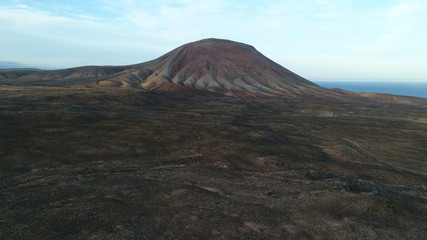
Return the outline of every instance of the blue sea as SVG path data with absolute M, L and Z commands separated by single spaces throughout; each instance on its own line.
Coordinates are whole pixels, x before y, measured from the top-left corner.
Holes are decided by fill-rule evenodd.
M 362 81 L 358 82 L 354 81 L 315 81 L 315 83 L 321 86 L 329 88 L 338 88 L 355 92 L 366 92 L 387 93 L 397 95 L 401 95 L 418 97 L 427 98 L 427 82 L 370 82 Z

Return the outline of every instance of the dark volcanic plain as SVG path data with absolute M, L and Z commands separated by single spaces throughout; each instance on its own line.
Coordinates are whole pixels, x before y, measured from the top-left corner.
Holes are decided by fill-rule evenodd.
M 211 96 L 194 94 L 197 85 L 187 85 L 192 91 L 177 92 L 182 86 L 154 91 L 136 87 L 124 88 L 112 84 L 91 86 L 81 85 L 61 86 L 46 84 L 16 84 L 11 80 L 0 87 L 0 239 L 423 239 L 427 234 L 427 100 L 374 94 L 366 95 L 319 88 L 309 82 L 302 83 L 312 97 L 294 94 L 302 89 L 298 87 L 287 89 L 295 95 L 270 96 L 274 89 L 260 95 L 249 86 L 244 87 L 250 94 L 232 93 L 228 96 Z M 7 74 L 23 76 L 15 71 Z M 337 91 L 331 95 L 321 95 L 331 91 Z M 144 79 L 134 85 L 145 84 Z

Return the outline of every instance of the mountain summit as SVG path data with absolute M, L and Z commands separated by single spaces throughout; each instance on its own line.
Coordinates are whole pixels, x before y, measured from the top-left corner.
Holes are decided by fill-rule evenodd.
M 16 71 L 4 70 L 0 71 L 0 78 L 2 82 L 9 80 L 21 84 L 54 85 L 82 85 L 91 86 L 140 88 L 151 90 L 174 92 L 182 92 L 194 95 L 225 95 L 243 97 L 272 96 L 276 95 L 293 97 L 300 96 L 315 96 L 324 95 L 327 90 L 301 77 L 267 58 L 250 45 L 221 39 L 205 39 L 183 45 L 156 59 L 148 62 L 125 66 L 89 66 L 50 71 L 35 70 L 31 71 Z
M 186 44 L 177 48 L 155 60 L 149 62 L 131 66 L 125 71 L 99 82 L 102 85 L 124 86 L 135 85 L 151 90 L 176 91 L 184 91 L 188 93 L 195 93 L 208 92 L 227 95 L 242 96 L 273 95 L 319 95 L 324 89 L 290 71 L 274 62 L 263 55 L 252 46 L 227 40 L 215 39 L 206 39 Z
M 215 96 L 255 97 L 278 97 L 302 99 L 324 99 L 355 102 L 378 102 L 412 104 L 420 105 L 425 104 L 425 100 L 409 97 L 370 93 L 355 93 L 338 89 L 329 89 L 321 87 L 292 72 L 269 59 L 259 52 L 252 46 L 232 41 L 212 38 L 189 43 L 179 47 L 154 60 L 138 64 L 123 66 L 86 66 L 59 70 L 47 71 L 36 69 L 0 69 L 0 84 L 4 85 L 37 86 L 68 86 L 98 88 L 138 88 L 153 91 L 159 91 L 179 93 L 190 95 Z

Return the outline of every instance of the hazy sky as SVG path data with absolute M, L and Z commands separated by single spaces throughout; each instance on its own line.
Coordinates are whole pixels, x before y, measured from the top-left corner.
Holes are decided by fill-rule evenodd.
M 60 68 L 87 65 L 119 65 L 139 63 L 153 59 L 185 43 L 211 37 L 228 39 L 252 45 L 265 55 L 285 67 L 310 80 L 398 80 L 427 81 L 427 0 L 421 0 L 157 0 L 0 0 L 0 62 L 16 62 L 42 68 Z

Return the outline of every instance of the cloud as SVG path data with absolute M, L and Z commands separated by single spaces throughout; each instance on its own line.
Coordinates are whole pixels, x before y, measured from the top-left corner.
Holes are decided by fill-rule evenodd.
M 423 6 L 424 5 L 419 2 L 407 1 L 405 1 L 391 7 L 387 10 L 387 16 L 392 19 L 398 19 L 411 18 L 415 15 L 422 12 L 423 10 Z
M 95 21 L 93 21 L 93 18 L 88 18 L 84 16 L 76 17 L 57 16 L 47 11 L 30 9 L 0 7 L 0 20 L 3 24 L 1 29 L 21 34 L 42 36 L 53 39 L 60 39 L 64 41 L 73 42 L 77 43 L 84 40 L 79 34 L 86 34 L 88 38 L 101 32 L 101 29 L 106 29 L 106 24 Z
M 427 28 L 424 23 L 427 22 L 427 18 L 424 12 L 427 6 L 426 2 L 418 1 L 402 1 L 385 9 L 384 17 L 382 24 L 383 26 L 376 39 L 374 44 L 381 46 L 388 46 L 390 51 L 410 54 L 409 48 L 416 46 L 420 47 L 419 51 L 425 50 L 424 44 L 419 44 L 417 39 L 427 38 Z
M 93 64 L 108 64 L 112 58 L 108 58 L 106 55 L 114 56 L 118 53 L 131 53 L 136 51 L 141 48 L 141 44 L 140 39 L 150 39 L 149 34 L 139 33 L 131 33 L 122 27 L 110 22 L 84 16 L 58 16 L 46 10 L 29 9 L 15 8 L 0 6 L 0 34 L 2 35 L 1 44 L 9 47 L 0 49 L 1 61 L 9 61 L 11 60 L 33 65 L 40 64 L 49 67 L 69 67 L 78 65 Z M 114 64 L 124 63 L 127 64 L 134 62 L 127 62 L 126 59 L 121 59 Z M 145 52 L 147 56 L 155 56 L 152 49 Z M 140 61 L 145 59 L 139 56 L 139 59 L 134 59 L 134 61 Z M 147 44 L 147 48 L 151 48 L 150 44 Z
M 191 0 L 183 0 L 173 1 L 169 0 L 149 1 L 119 0 L 98 0 L 102 7 L 111 14 L 115 24 L 120 25 L 125 28 L 130 32 L 144 32 L 160 38 L 163 43 L 167 41 L 175 41 L 175 44 L 198 39 L 198 36 L 208 36 L 210 31 L 211 36 L 215 36 L 220 31 L 220 27 L 226 31 L 229 25 L 234 23 L 229 19 L 233 17 L 228 10 L 230 4 L 224 0 L 213 1 L 201 0 L 197 1 Z
M 322 19 L 336 20 L 338 18 L 342 17 L 343 14 L 345 14 L 345 10 L 342 6 L 342 1 L 338 0 L 333 1 L 329 0 L 313 0 L 313 2 L 317 5 L 316 10 L 315 16 Z
M 361 68 L 362 64 L 357 61 L 375 63 L 368 58 L 377 59 L 393 57 L 394 61 L 401 59 L 404 65 L 417 57 L 427 54 L 425 43 L 427 31 L 424 24 L 427 20 L 423 13 L 426 3 L 420 0 L 397 0 L 393 2 L 382 1 L 316 0 L 295 1 L 291 0 L 229 0 L 143 0 L 45 1 L 11 0 L 0 3 L 0 44 L 9 47 L 0 49 L 0 61 L 19 61 L 35 65 L 39 62 L 48 66 L 56 64 L 60 67 L 90 64 L 128 64 L 151 60 L 184 43 L 210 37 L 224 38 L 251 44 L 267 56 L 285 66 L 290 62 L 295 70 L 303 76 L 311 72 L 316 72 L 321 75 L 322 67 L 315 68 L 315 59 L 318 66 L 325 66 L 329 63 L 342 69 Z M 323 72 L 332 75 L 332 69 Z
M 385 34 L 379 36 L 376 41 L 379 44 L 386 44 L 399 39 L 407 35 L 410 31 L 411 30 L 407 27 L 403 26 L 397 26 L 393 28 L 392 27 L 391 31 Z

